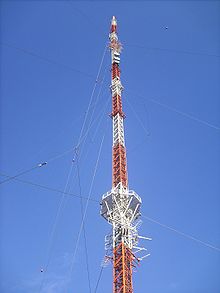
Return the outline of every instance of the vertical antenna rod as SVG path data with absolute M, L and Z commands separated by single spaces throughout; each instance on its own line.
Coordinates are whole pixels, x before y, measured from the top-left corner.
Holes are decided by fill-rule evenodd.
M 112 111 L 111 116 L 113 123 L 113 136 L 112 159 L 112 189 L 102 196 L 101 207 L 101 214 L 112 226 L 112 234 L 105 236 L 105 248 L 112 251 L 113 271 L 113 293 L 133 293 L 132 276 L 132 268 L 138 263 L 141 258 L 136 258 L 136 253 L 145 250 L 144 248 L 137 247 L 138 241 L 138 233 L 137 229 L 140 225 L 141 220 L 137 220 L 140 215 L 141 198 L 132 190 L 128 189 L 127 165 L 126 160 L 126 152 L 124 134 L 124 121 L 125 115 L 122 109 L 122 101 L 121 96 L 123 89 L 120 78 L 120 61 L 121 45 L 118 39 L 117 32 L 117 22 L 115 17 L 113 15 L 109 36 L 110 42 L 109 46 L 111 53 L 111 77 Z

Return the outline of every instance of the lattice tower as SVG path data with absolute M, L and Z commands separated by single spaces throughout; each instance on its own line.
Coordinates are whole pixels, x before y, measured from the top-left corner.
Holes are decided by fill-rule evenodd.
M 141 259 L 149 255 L 146 255 L 141 258 L 136 256 L 136 253 L 147 249 L 136 246 L 139 238 L 149 239 L 151 238 L 142 237 L 138 235 L 138 228 L 140 225 L 139 215 L 140 216 L 141 199 L 134 190 L 129 190 L 128 185 L 126 154 L 124 131 L 124 123 L 125 115 L 122 108 L 122 101 L 121 97 L 123 89 L 120 78 L 120 56 L 122 47 L 118 39 L 117 32 L 117 24 L 116 19 L 113 15 L 109 37 L 110 41 L 109 46 L 111 53 L 111 80 L 112 108 L 111 116 L 113 124 L 113 136 L 112 159 L 112 189 L 102 196 L 101 207 L 101 214 L 112 226 L 112 234 L 105 236 L 105 248 L 112 251 L 112 257 L 107 257 L 107 260 L 112 259 L 113 265 L 113 293 L 133 293 L 132 276 L 133 269 Z

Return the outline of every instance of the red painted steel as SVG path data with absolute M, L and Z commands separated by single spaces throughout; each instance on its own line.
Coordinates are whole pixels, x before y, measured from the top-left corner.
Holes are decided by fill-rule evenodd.
M 111 25 L 111 32 L 116 32 L 116 25 Z
M 133 263 L 135 259 L 132 252 L 130 248 L 126 247 L 122 241 L 114 250 L 113 255 L 113 261 L 114 265 L 113 270 L 113 292 L 116 293 L 133 293 L 132 278 L 132 273 Z
M 121 96 L 120 96 L 116 94 L 112 99 L 112 113 L 111 115 L 112 117 L 117 115 L 119 113 L 121 117 L 123 117 L 124 119 L 125 115 L 125 114 L 123 113 L 122 106 Z
M 127 176 L 126 157 L 126 151 L 124 146 L 120 144 L 115 145 L 117 146 L 113 146 L 113 157 L 112 166 L 113 170 L 112 172 L 113 176 L 112 183 L 115 188 L 120 182 L 121 182 L 124 188 L 127 188 L 128 181 Z
M 114 80 L 117 76 L 117 79 L 120 79 L 120 69 L 118 64 L 114 63 L 112 65 L 112 80 Z

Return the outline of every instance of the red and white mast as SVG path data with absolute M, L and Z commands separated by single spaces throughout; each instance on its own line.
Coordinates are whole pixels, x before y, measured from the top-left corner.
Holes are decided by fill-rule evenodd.
M 140 214 L 141 198 L 132 190 L 128 190 L 127 164 L 126 159 L 126 152 L 124 134 L 124 120 L 125 116 L 123 112 L 121 95 L 123 88 L 120 78 L 120 61 L 121 45 L 118 39 L 117 32 L 117 25 L 116 18 L 113 16 L 111 23 L 110 35 L 109 33 L 112 67 L 111 70 L 111 82 L 112 104 L 112 111 L 111 115 L 113 123 L 113 136 L 112 159 L 112 189 L 102 196 L 101 209 L 101 215 L 113 226 L 112 234 L 105 236 L 105 246 L 107 250 L 112 250 L 113 268 L 113 293 L 133 293 L 132 276 L 132 269 L 135 265 L 135 262 L 141 259 L 136 257 L 136 253 L 147 249 L 137 247 L 138 238 L 150 239 L 148 238 L 139 236 L 137 229 L 140 224 L 140 220 L 138 220 Z

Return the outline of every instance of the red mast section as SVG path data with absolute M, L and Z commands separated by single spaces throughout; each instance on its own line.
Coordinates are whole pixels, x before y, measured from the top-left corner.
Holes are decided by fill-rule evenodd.
M 117 25 L 116 18 L 113 16 L 111 23 L 111 27 L 109 36 L 110 42 L 109 46 L 111 51 L 111 82 L 112 104 L 112 111 L 111 115 L 113 123 L 113 137 L 112 160 L 112 189 L 102 196 L 101 209 L 101 214 L 112 226 L 112 234 L 105 236 L 105 246 L 107 251 L 112 250 L 113 270 L 113 293 L 133 293 L 132 276 L 132 270 L 135 265 L 141 258 L 136 258 L 136 253 L 147 249 L 137 247 L 138 238 L 150 239 L 148 238 L 139 236 L 137 229 L 141 223 L 138 219 L 140 215 L 141 198 L 132 190 L 128 190 L 127 164 L 126 159 L 126 152 L 124 134 L 124 120 L 125 116 L 123 112 L 121 95 L 123 90 L 120 78 L 120 61 L 121 45 L 118 39 L 117 32 Z

